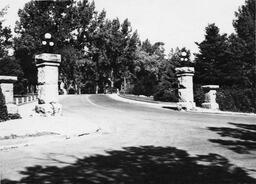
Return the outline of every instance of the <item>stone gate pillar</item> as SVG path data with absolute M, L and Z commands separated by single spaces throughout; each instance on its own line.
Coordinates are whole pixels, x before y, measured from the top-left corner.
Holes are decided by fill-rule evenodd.
M 219 110 L 219 106 L 216 101 L 216 90 L 220 88 L 219 87 L 218 85 L 204 85 L 206 86 L 202 86 L 203 92 L 204 90 L 205 97 L 204 104 L 203 102 L 202 107 L 209 109 L 215 110 Z
M 179 105 L 180 105 L 188 110 L 190 110 L 194 108 L 195 107 L 193 89 L 193 84 L 194 68 L 192 67 L 180 67 L 175 69 L 177 77 L 178 77 L 179 87 L 178 91 L 179 95 Z
M 43 103 L 57 102 L 58 100 L 58 68 L 60 64 L 61 60 L 61 55 L 57 54 L 42 53 L 44 54 L 35 55 L 36 65 L 36 66 L 38 70 L 38 99 Z
M 2 90 L 3 95 L 4 95 L 7 108 L 8 113 L 13 114 L 17 113 L 18 111 L 18 109 L 16 105 L 14 105 L 14 101 L 13 86 L 13 82 L 14 84 L 17 80 L 17 77 L 15 76 L 0 76 L 0 86 Z

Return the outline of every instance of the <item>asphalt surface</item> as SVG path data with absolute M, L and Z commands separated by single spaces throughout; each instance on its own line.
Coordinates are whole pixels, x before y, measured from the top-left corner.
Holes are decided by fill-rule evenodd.
M 93 123 L 99 127 L 93 134 L 86 134 L 64 139 L 49 139 L 43 142 L 41 136 L 40 141 L 21 147 L 0 151 L 0 178 L 3 183 L 256 183 L 256 136 L 256 116 L 220 115 L 212 114 L 174 111 L 170 109 L 140 104 L 129 103 L 115 100 L 105 95 L 82 95 L 80 96 L 68 96 L 62 99 L 64 116 L 79 116 L 80 120 L 84 118 L 84 128 L 88 122 Z M 72 125 L 77 128 L 75 120 Z

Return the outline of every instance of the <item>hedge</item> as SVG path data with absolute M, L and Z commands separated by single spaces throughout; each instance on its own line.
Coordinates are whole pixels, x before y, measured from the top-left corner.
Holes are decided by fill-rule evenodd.
M 256 113 L 256 89 L 248 88 L 243 89 L 229 88 L 223 88 L 217 91 L 217 98 L 216 100 L 220 107 L 220 110 L 227 111 L 246 112 L 251 112 Z
M 220 110 L 225 111 L 241 112 L 245 112 L 256 113 L 256 89 L 248 88 L 243 89 L 237 88 L 225 87 L 221 87 L 217 92 L 216 100 L 219 105 Z M 201 90 L 201 85 L 195 85 L 194 90 L 194 99 L 197 106 L 201 106 L 204 101 L 204 93 L 202 89 Z
M 195 84 L 194 87 L 194 100 L 196 104 L 196 106 L 201 107 L 202 105 L 203 102 L 204 104 L 204 98 L 205 98 L 203 90 L 201 87 L 201 85 L 199 85 Z
M 8 119 L 8 115 L 7 108 L 5 104 L 5 99 L 1 89 L 1 86 L 0 89 L 0 122 L 2 121 L 6 121 Z

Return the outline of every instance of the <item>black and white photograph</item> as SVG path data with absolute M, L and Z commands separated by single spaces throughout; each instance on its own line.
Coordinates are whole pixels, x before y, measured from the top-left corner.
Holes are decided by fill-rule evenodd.
M 0 0 L 0 184 L 256 184 L 256 46 L 256 0 Z

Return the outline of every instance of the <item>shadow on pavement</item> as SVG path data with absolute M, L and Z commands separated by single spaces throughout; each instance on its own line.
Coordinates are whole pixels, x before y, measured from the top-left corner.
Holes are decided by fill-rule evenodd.
M 246 124 L 230 123 L 229 121 L 229 124 L 235 126 L 235 128 L 223 127 L 209 127 L 208 129 L 217 133 L 222 137 L 233 138 L 231 139 L 224 139 L 226 140 L 220 139 L 209 139 L 210 142 L 216 143 L 220 144 L 229 149 L 237 153 L 242 154 L 247 154 L 251 152 L 252 151 L 256 151 L 256 125 L 250 124 Z
M 125 148 L 121 151 L 108 151 L 106 155 L 97 155 L 77 160 L 75 163 L 61 168 L 60 167 L 52 166 L 43 167 L 38 165 L 36 166 L 26 168 L 26 171 L 22 171 L 23 178 L 19 181 L 4 180 L 1 184 L 14 184 L 18 183 L 31 184 L 47 183 L 49 184 L 56 183 L 61 184 L 66 183 L 81 183 L 85 184 L 96 183 L 111 184 L 115 183 L 142 184 L 163 184 L 167 183 L 174 184 L 224 184 L 256 183 L 256 180 L 248 176 L 244 170 L 233 165 L 225 158 L 217 154 L 199 155 L 192 158 L 186 151 L 170 147 L 141 146 L 143 147 L 129 147 Z

